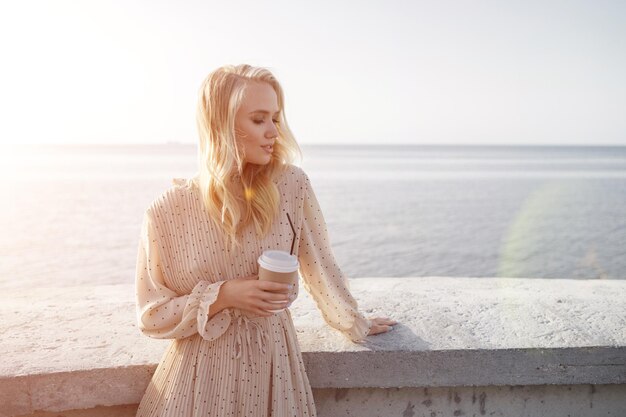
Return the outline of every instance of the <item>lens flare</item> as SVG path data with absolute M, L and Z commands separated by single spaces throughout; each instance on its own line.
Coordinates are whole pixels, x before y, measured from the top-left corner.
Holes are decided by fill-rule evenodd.
M 246 186 L 244 186 L 244 196 L 247 201 L 251 201 L 252 200 L 254 196 L 254 192 L 253 189 Z

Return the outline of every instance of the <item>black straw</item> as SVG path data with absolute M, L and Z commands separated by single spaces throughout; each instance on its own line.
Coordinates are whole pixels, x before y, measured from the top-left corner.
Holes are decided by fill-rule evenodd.
M 289 214 L 287 212 L 287 217 L 289 221 L 289 223 L 293 232 L 293 237 L 291 246 L 290 255 L 293 255 L 293 250 L 295 242 L 296 234 L 294 227 L 290 218 Z

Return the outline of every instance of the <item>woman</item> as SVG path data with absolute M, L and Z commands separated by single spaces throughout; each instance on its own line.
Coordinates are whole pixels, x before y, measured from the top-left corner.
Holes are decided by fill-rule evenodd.
M 348 281 L 334 261 L 322 213 L 306 172 L 291 163 L 300 150 L 286 122 L 282 88 L 268 69 L 240 65 L 221 67 L 209 74 L 201 87 L 197 109 L 199 173 L 191 179 L 175 179 L 173 185 L 153 201 L 144 214 L 136 271 L 137 318 L 141 332 L 149 337 L 173 340 L 163 356 L 139 405 L 137 416 L 316 416 L 314 403 L 289 309 L 273 313 L 268 311 L 290 306 L 299 289 L 282 284 L 258 280 L 258 257 L 266 249 L 291 250 L 293 236 L 290 221 L 296 232 L 294 252 L 300 262 L 299 273 L 327 323 L 356 343 L 367 336 L 389 331 L 395 322 L 386 318 L 365 318 L 357 309 L 357 303 L 349 292 Z

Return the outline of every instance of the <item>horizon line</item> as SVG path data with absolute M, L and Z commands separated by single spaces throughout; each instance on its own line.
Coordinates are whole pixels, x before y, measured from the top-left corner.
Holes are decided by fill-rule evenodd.
M 384 144 L 366 143 L 356 143 L 344 142 L 340 143 L 334 142 L 326 143 L 298 143 L 299 146 L 359 146 L 364 147 L 368 146 L 375 147 L 414 146 L 427 146 L 474 147 L 500 146 L 503 147 L 626 147 L 626 143 L 581 144 L 579 143 L 545 143 L 533 144 L 511 143 L 407 143 L 388 143 Z M 89 147 L 108 146 L 113 147 L 136 146 L 197 146 L 197 143 L 185 142 L 168 141 L 166 142 L 158 142 L 148 143 L 144 142 L 124 143 L 43 143 L 0 143 L 1 147 L 7 146 L 18 147 L 41 146 L 78 146 Z

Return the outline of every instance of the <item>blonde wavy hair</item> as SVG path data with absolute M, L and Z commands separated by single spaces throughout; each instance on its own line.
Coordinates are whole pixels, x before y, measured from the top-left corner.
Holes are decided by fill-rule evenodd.
M 241 247 L 241 230 L 253 221 L 258 236 L 263 237 L 269 232 L 273 220 L 279 209 L 280 193 L 274 181 L 288 165 L 302 159 L 302 152 L 293 134 L 288 126 L 285 115 L 283 90 L 275 77 L 268 69 L 244 64 L 238 65 L 225 65 L 214 70 L 204 80 L 199 91 L 196 116 L 197 127 L 199 135 L 198 150 L 198 173 L 191 181 L 199 189 L 209 216 L 224 231 L 231 250 Z M 279 109 L 277 129 L 279 134 L 274 143 L 271 161 L 267 165 L 246 164 L 244 168 L 243 147 L 238 142 L 235 135 L 235 116 L 251 82 L 266 82 L 276 91 Z M 234 186 L 243 191 L 243 199 L 236 197 Z

